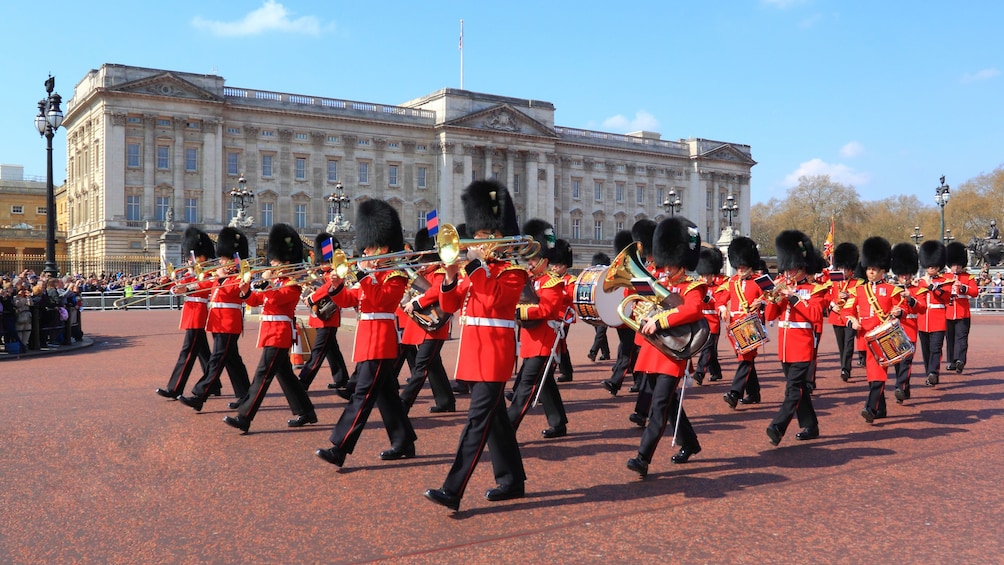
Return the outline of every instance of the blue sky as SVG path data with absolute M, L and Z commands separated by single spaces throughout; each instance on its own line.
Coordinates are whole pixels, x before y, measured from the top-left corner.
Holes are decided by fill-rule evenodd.
M 954 186 L 1004 163 L 1004 44 L 1000 37 L 1004 3 L 995 1 L 933 2 L 794 0 L 603 2 L 512 1 L 501 3 L 442 1 L 428 3 L 267 0 L 214 2 L 179 0 L 168 2 L 53 2 L 38 4 L 19 2 L 6 7 L 0 36 L 5 84 L 0 89 L 0 163 L 24 165 L 26 175 L 45 175 L 45 145 L 32 123 L 48 72 L 56 76 L 56 89 L 66 100 L 89 69 L 112 63 L 222 75 L 231 86 L 394 104 L 447 87 L 460 87 L 459 28 L 464 19 L 464 87 L 468 90 L 554 102 L 557 125 L 622 133 L 642 129 L 660 132 L 664 139 L 698 137 L 749 144 L 758 163 L 752 170 L 752 201 L 759 202 L 783 195 L 801 174 L 830 174 L 834 180 L 855 186 L 865 201 L 912 193 L 930 205 L 941 174 Z M 61 130 L 55 139 L 56 183 L 65 176 L 65 132 Z

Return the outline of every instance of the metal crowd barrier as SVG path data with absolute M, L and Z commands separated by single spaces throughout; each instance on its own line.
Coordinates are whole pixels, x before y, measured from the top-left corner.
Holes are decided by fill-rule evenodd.
M 185 297 L 172 294 L 165 290 L 152 291 L 136 290 L 131 297 L 125 300 L 126 305 L 124 309 L 139 309 L 143 310 L 166 309 L 180 309 Z M 111 310 L 116 309 L 115 302 L 125 298 L 124 292 L 120 291 L 102 292 L 84 292 L 80 294 L 84 310 Z

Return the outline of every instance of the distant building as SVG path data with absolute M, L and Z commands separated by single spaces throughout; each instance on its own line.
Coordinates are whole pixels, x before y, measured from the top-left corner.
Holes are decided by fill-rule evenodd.
M 719 209 L 730 191 L 741 208 L 735 222 L 741 233 L 749 233 L 751 151 L 748 145 L 699 139 L 667 141 L 651 131 L 625 135 L 556 127 L 552 103 L 447 88 L 396 106 L 231 87 L 219 76 L 106 64 L 89 72 L 76 86 L 66 111 L 68 240 L 72 259 L 128 254 L 142 248 L 146 223 L 161 226 L 170 208 L 179 231 L 192 224 L 214 233 L 237 214 L 228 194 L 243 174 L 257 199 L 248 213 L 261 235 L 275 222 L 290 223 L 307 236 L 323 231 L 335 213 L 325 199 L 339 181 L 355 203 L 371 197 L 386 200 L 398 210 L 408 237 L 425 224 L 425 215 L 436 208 L 441 222 L 463 223 L 460 192 L 473 178 L 497 178 L 512 191 L 521 221 L 537 216 L 553 222 L 559 237 L 569 239 L 582 266 L 596 250 L 610 252 L 614 233 L 641 218 L 659 219 L 667 214 L 662 205 L 671 190 L 681 195 L 682 213 L 700 225 L 704 239 L 714 241 L 725 224 Z M 354 204 L 342 212 L 354 222 Z
M 26 268 L 30 268 L 40 272 L 44 262 L 47 219 L 46 196 L 46 183 L 44 178 L 39 179 L 25 176 L 23 166 L 19 165 L 0 164 L 0 271 L 20 271 Z M 56 239 L 56 252 L 58 256 L 66 254 L 65 229 L 57 220 Z M 55 194 L 59 195 L 64 187 L 56 187 Z

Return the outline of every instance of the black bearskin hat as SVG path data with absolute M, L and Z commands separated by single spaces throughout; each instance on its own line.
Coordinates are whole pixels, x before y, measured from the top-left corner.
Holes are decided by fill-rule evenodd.
M 374 199 L 369 199 L 359 205 L 356 216 L 356 226 L 357 230 L 356 249 L 361 251 L 367 248 L 375 248 L 386 247 L 389 253 L 403 250 L 405 246 L 402 227 L 397 211 L 388 203 L 382 200 Z
M 224 257 L 232 259 L 236 253 L 242 259 L 247 259 L 250 257 L 249 252 L 249 246 L 247 238 L 242 232 L 235 228 L 227 226 L 221 229 L 218 235 L 216 250 L 218 257 Z
M 922 243 L 919 250 L 919 260 L 921 268 L 935 267 L 940 269 L 944 269 L 946 264 L 945 247 L 941 242 L 934 240 L 929 240 Z
M 552 264 L 563 265 L 569 268 L 573 268 L 573 251 L 569 241 L 559 238 L 556 241 L 551 253 L 551 258 L 550 260 Z
M 342 249 L 339 240 L 333 235 L 326 232 L 321 232 L 314 237 L 314 244 L 315 264 L 319 264 L 324 261 L 323 256 L 322 248 L 325 242 L 330 239 L 332 243 L 332 250 Z
M 808 272 L 814 267 L 814 259 L 815 250 L 811 240 L 806 234 L 797 230 L 784 230 L 775 238 L 775 245 L 778 261 L 778 271 L 782 273 L 791 270 L 802 269 Z
M 207 233 L 195 227 L 190 226 L 183 232 L 182 245 L 182 255 L 186 261 L 193 252 L 195 257 L 203 257 L 207 260 L 216 258 L 216 251 L 215 246 Z
M 496 180 L 480 180 L 473 182 L 465 188 L 461 196 L 468 233 L 473 235 L 482 230 L 495 231 L 501 232 L 503 236 L 514 236 L 519 234 L 515 210 L 511 197 L 507 188 Z
M 436 243 L 435 239 L 430 236 L 427 228 L 421 228 L 416 232 L 414 240 L 414 251 L 426 251 L 435 249 Z
M 828 265 L 827 261 L 823 256 L 821 251 L 817 249 L 814 254 L 813 262 L 807 270 L 807 273 L 814 275 L 822 273 L 826 269 Z
M 919 270 L 919 261 L 917 249 L 915 245 L 908 243 L 898 243 L 891 249 L 891 259 L 890 264 L 892 272 L 897 275 L 916 275 Z
M 553 227 L 549 222 L 538 218 L 533 218 L 524 223 L 521 233 L 526 236 L 531 237 L 541 245 L 539 251 L 529 257 L 539 257 L 551 260 L 556 238 Z
M 681 266 L 689 271 L 693 271 L 699 263 L 701 238 L 697 225 L 681 215 L 662 220 L 657 226 L 653 235 L 653 250 L 654 262 L 657 267 L 676 266 Z
M 299 235 L 293 227 L 284 223 L 274 224 L 269 233 L 268 240 L 267 260 L 271 261 L 276 259 L 282 263 L 297 263 L 303 260 L 303 255 L 304 247 Z
M 863 280 L 861 281 L 867 280 L 867 275 L 864 266 L 859 262 L 854 269 L 853 278 Z
M 632 227 L 631 232 L 633 241 L 641 243 L 641 251 L 642 259 L 646 259 L 653 254 L 653 238 L 657 225 L 653 220 L 647 219 L 640 219 Z
M 471 239 L 471 236 L 467 230 L 467 223 L 460 223 L 455 226 L 457 232 L 460 239 Z
M 967 249 L 965 245 L 960 242 L 954 241 L 949 243 L 945 247 L 945 261 L 947 266 L 960 266 L 964 267 L 968 266 L 969 260 Z
M 631 231 L 627 230 L 619 230 L 614 237 L 614 254 L 617 255 L 626 247 L 634 242 Z
M 733 268 L 744 267 L 748 267 L 754 269 L 758 267 L 761 261 L 759 252 L 756 243 L 748 237 L 741 236 L 733 239 L 728 248 L 727 253 L 730 264 Z
M 837 269 L 843 269 L 852 270 L 856 268 L 859 260 L 859 252 L 857 247 L 854 243 L 848 242 L 843 242 L 836 246 L 833 253 L 833 267 Z
M 610 265 L 611 261 L 610 257 L 607 254 L 600 252 L 593 254 L 591 261 L 591 265 L 601 265 L 603 266 Z
M 888 271 L 891 265 L 891 244 L 884 238 L 876 236 L 866 239 L 863 243 L 861 249 L 861 263 L 866 269 L 870 267 Z
M 699 275 L 715 275 L 720 274 L 724 266 L 724 258 L 720 250 L 716 248 L 709 248 L 705 247 L 700 250 L 700 256 L 696 270 Z

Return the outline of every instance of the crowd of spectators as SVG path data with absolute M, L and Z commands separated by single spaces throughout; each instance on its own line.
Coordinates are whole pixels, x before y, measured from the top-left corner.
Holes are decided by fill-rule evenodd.
M 79 318 L 81 305 L 80 294 L 82 286 L 80 278 L 68 276 L 60 278 L 25 270 L 18 274 L 8 273 L 0 274 L 0 319 L 2 347 L 6 353 L 24 353 L 28 348 L 49 349 L 79 341 L 83 338 Z
M 1002 295 L 1002 287 L 1004 287 L 1004 278 L 1000 270 L 992 275 L 986 266 L 981 271 L 977 279 L 977 283 L 979 288 L 978 307 L 985 308 L 1001 309 L 1004 308 L 1004 295 Z

